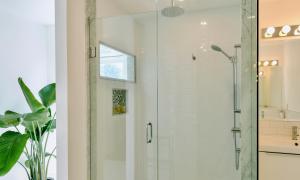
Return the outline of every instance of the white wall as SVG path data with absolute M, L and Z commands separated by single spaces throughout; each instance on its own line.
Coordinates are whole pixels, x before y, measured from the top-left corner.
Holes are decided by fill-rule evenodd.
M 55 0 L 55 19 L 56 25 L 55 36 L 55 40 L 56 74 L 56 79 L 57 87 L 56 85 L 57 104 L 56 102 L 57 110 L 57 180 L 68 180 L 69 175 L 68 168 L 69 170 L 68 163 L 68 103 L 68 80 L 67 45 L 67 0 Z
M 103 17 L 117 16 L 118 15 L 126 13 L 124 11 L 124 10 L 113 1 L 109 0 L 96 0 L 96 17 L 100 18 Z
M 89 124 L 88 115 L 89 111 L 88 96 L 88 83 L 87 32 L 87 16 L 86 11 L 89 0 L 79 0 L 75 1 L 71 0 L 67 0 L 66 2 L 58 2 L 58 12 L 56 18 L 59 22 L 59 35 L 57 36 L 58 44 L 57 49 L 61 48 L 57 56 L 57 63 L 60 68 L 57 72 L 60 75 L 57 80 L 58 84 L 59 102 L 59 108 L 61 108 L 57 117 L 59 122 L 57 131 L 59 131 L 59 135 L 57 139 L 59 143 L 58 150 L 59 148 L 58 175 L 59 180 L 66 180 L 64 178 L 71 180 L 83 180 L 88 179 L 89 173 L 89 142 Z
M 297 0 L 290 0 L 286 1 L 276 0 L 268 1 L 270 0 L 262 0 L 260 1 L 259 2 L 259 26 L 260 28 L 264 28 L 270 26 L 281 26 L 287 24 L 293 25 L 294 24 L 299 24 L 299 17 L 300 13 L 298 9 L 299 5 L 300 7 L 300 2 Z
M 0 104 L 0 112 L 1 114 L 8 109 L 23 113 L 30 112 L 19 86 L 17 80 L 18 77 L 22 77 L 36 95 L 40 89 L 49 83 L 54 82 L 55 77 L 55 73 L 54 69 L 55 65 L 54 58 L 54 27 L 37 24 L 6 13 L 0 10 L 0 19 L 3 24 L 2 24 L 0 32 L 0 80 L 1 85 Z M 12 171 L 6 177 L 0 177 L 1 180 L 16 179 L 23 179 L 27 176 L 24 171 L 20 166 L 16 165 Z M 53 161 L 50 171 L 50 176 L 55 177 L 55 161 Z M 50 140 L 51 147 L 55 146 L 55 136 L 52 136 Z M 4 132 L 6 130 L 1 129 L 0 132 Z

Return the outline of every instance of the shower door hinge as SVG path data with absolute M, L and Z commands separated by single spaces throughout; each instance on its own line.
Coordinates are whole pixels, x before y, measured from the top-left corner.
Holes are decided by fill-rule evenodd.
M 89 47 L 89 58 L 95 58 L 97 55 L 97 48 L 95 47 Z

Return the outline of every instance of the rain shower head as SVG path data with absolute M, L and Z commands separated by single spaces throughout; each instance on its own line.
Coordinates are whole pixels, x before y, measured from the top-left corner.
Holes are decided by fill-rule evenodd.
M 166 17 L 176 17 L 181 15 L 184 14 L 185 10 L 184 12 L 184 9 L 178 6 L 176 6 L 174 0 L 171 1 L 171 6 L 164 8 L 161 12 L 162 15 Z
M 218 46 L 216 45 L 212 45 L 211 48 L 215 51 L 220 52 L 226 56 L 231 62 L 232 60 L 232 56 L 230 56 L 226 53 Z

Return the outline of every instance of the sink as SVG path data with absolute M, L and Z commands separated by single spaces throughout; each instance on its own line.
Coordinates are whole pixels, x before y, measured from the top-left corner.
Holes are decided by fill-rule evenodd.
M 290 136 L 260 136 L 259 141 L 259 151 L 264 152 L 284 153 L 291 154 L 300 154 L 300 140 L 292 140 Z

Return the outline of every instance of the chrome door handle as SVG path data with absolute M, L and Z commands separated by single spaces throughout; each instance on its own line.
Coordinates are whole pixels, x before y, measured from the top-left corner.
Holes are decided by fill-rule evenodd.
M 148 123 L 146 129 L 146 134 L 147 144 L 150 144 L 152 142 L 153 136 L 153 128 L 152 123 Z

